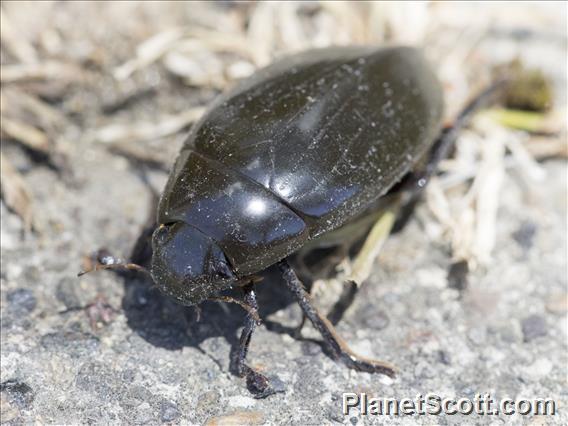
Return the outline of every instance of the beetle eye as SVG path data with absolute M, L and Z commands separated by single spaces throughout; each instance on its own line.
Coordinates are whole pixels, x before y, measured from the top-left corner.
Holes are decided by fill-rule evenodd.
M 153 236 L 154 241 L 159 243 L 163 243 L 167 237 L 168 232 L 167 231 L 167 227 L 163 225 L 161 225 L 154 231 Z
M 160 224 L 158 228 L 154 231 L 154 236 L 158 242 L 162 243 L 165 242 L 166 238 L 167 238 L 169 229 L 177 222 L 170 222 L 168 223 Z

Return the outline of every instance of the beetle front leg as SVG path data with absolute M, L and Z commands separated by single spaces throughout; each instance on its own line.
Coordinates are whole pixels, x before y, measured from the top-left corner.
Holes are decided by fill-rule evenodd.
M 320 314 L 316 307 L 312 304 L 309 295 L 305 290 L 301 282 L 285 258 L 278 263 L 278 268 L 282 271 L 284 279 L 288 287 L 291 291 L 305 314 L 322 336 L 329 352 L 332 357 L 343 362 L 350 368 L 371 373 L 379 373 L 384 374 L 390 377 L 394 377 L 395 373 L 395 368 L 387 363 L 358 356 L 354 353 L 337 333 L 333 325 L 324 315 Z
M 255 293 L 253 288 L 253 284 L 249 284 L 243 287 L 245 303 L 249 306 L 250 310 L 245 319 L 245 324 L 238 343 L 231 352 L 230 369 L 233 373 L 240 377 L 246 377 L 247 388 L 253 394 L 255 398 L 264 398 L 277 392 L 271 385 L 268 378 L 245 363 L 248 350 L 252 335 L 258 323 L 258 306 Z

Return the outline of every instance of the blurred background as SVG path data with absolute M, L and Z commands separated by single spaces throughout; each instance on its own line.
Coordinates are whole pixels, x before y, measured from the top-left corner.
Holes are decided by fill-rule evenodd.
M 85 255 L 103 246 L 126 258 L 151 211 L 152 190 L 159 193 L 186 133 L 214 97 L 275 59 L 307 48 L 356 44 L 404 44 L 422 46 L 445 88 L 447 124 L 469 99 L 501 75 L 513 76 L 515 82 L 497 107 L 483 111 L 460 137 L 454 154 L 440 166 L 444 174 L 431 183 L 415 229 L 387 246 L 378 263 L 377 279 L 394 283 L 366 296 L 393 307 L 386 315 L 401 328 L 392 330 L 379 317 L 363 335 L 355 318 L 344 331 L 363 340 L 358 350 L 390 359 L 411 372 L 393 392 L 439 388 L 460 390 L 472 362 L 482 369 L 509 359 L 513 369 L 543 370 L 523 390 L 556 393 L 565 360 L 566 268 L 566 112 L 567 16 L 565 3 L 373 2 L 43 2 L 3 2 L 1 6 L 1 81 L 2 421 L 79 422 L 201 422 L 210 417 L 237 415 L 238 422 L 261 423 L 285 416 L 293 422 L 292 407 L 311 398 L 322 399 L 321 389 L 350 391 L 361 380 L 374 387 L 375 379 L 350 376 L 322 355 L 325 369 L 334 372 L 333 384 L 322 385 L 320 376 L 306 381 L 310 397 L 298 390 L 287 393 L 287 409 L 279 398 L 271 414 L 245 395 L 243 383 L 226 375 L 227 342 L 219 343 L 218 337 L 229 332 L 212 333 L 200 325 L 196 344 L 176 316 L 190 315 L 165 301 L 148 307 L 148 300 L 110 274 L 74 278 Z M 453 311 L 455 329 L 441 320 L 427 333 L 442 335 L 426 357 L 443 350 L 441 340 L 458 351 L 469 345 L 471 363 L 415 371 L 413 366 L 425 357 L 422 349 L 387 348 L 382 341 L 393 342 L 399 334 L 424 346 L 415 324 L 424 318 L 405 324 L 408 284 L 394 288 L 398 274 L 417 268 L 419 283 L 457 304 L 463 297 L 472 310 L 460 314 Z M 489 317 L 488 307 L 515 330 L 498 355 L 484 353 L 479 346 L 492 342 L 486 328 L 472 327 L 479 315 Z M 338 404 L 326 400 L 329 407 L 311 414 L 310 421 L 344 421 Z M 284 337 L 264 330 L 257 339 L 274 349 L 286 344 Z M 548 336 L 549 346 L 519 348 L 527 338 Z M 412 310 L 427 317 L 434 301 L 425 296 Z M 183 348 L 185 358 L 198 357 L 193 365 L 180 364 L 188 374 L 174 371 Z M 467 281 L 478 282 L 493 275 L 482 291 L 467 289 Z M 262 352 L 265 365 L 271 366 L 286 357 Z M 415 257 L 423 268 L 400 261 L 402 252 Z M 298 312 L 290 307 L 277 320 L 298 319 Z M 484 389 L 496 385 L 499 376 L 489 372 Z M 537 365 L 540 351 L 550 353 L 547 363 Z M 157 324 L 147 324 L 136 316 L 160 318 Z M 496 277 L 507 277 L 501 290 L 495 290 Z M 502 306 L 492 291 L 508 293 Z M 297 359 L 313 356 L 303 345 Z M 440 376 L 449 376 L 443 386 L 434 380 Z M 361 316 L 375 318 L 364 305 Z M 137 315 L 121 315 L 121 307 Z
M 203 113 L 205 107 L 216 95 L 280 56 L 315 47 L 356 44 L 406 44 L 422 46 L 445 87 L 447 123 L 467 101 L 491 81 L 520 68 L 524 79 L 510 98 L 511 113 L 496 112 L 503 124 L 537 133 L 564 134 L 566 93 L 566 9 L 554 3 L 531 3 L 516 7 L 501 3 L 479 5 L 426 2 L 417 3 L 345 2 L 118 2 L 110 4 L 95 2 L 46 2 L 8 2 L 2 6 L 2 119 L 3 203 L 22 218 L 24 230 L 49 228 L 50 215 L 40 214 L 31 205 L 35 196 L 24 176 L 38 167 L 48 167 L 73 188 L 94 175 L 81 176 L 81 161 L 94 151 L 105 150 L 167 170 L 188 127 Z M 533 177 L 542 176 L 532 158 L 567 153 L 562 138 L 542 140 L 510 135 L 524 170 Z M 467 157 L 453 169 L 457 171 L 466 161 L 472 175 L 478 168 L 470 162 L 482 145 L 464 143 Z M 516 114 L 521 108 L 538 114 Z

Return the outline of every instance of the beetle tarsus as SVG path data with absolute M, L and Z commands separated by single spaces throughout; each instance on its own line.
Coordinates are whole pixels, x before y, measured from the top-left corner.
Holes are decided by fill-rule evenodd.
M 347 348 L 343 348 L 344 349 L 339 355 L 338 359 L 342 362 L 349 368 L 359 371 L 382 374 L 392 378 L 396 377 L 396 372 L 395 367 L 383 362 L 364 358 L 354 354 Z
M 393 378 L 395 374 L 395 368 L 387 363 L 364 358 L 357 355 L 352 351 L 337 333 L 333 325 L 325 316 L 321 315 L 317 309 L 311 302 L 309 296 L 298 277 L 286 259 L 279 261 L 278 266 L 283 274 L 284 280 L 296 299 L 305 314 L 322 336 L 328 352 L 333 358 L 342 362 L 348 367 L 360 371 L 383 374 Z
M 248 307 L 244 327 L 237 346 L 233 349 L 231 356 L 231 364 L 230 368 L 233 373 L 240 377 L 246 377 L 247 387 L 255 398 L 265 398 L 277 392 L 272 386 L 268 378 L 245 363 L 251 338 L 256 327 L 259 323 L 258 306 L 252 283 L 243 287 L 244 294 L 244 302 Z
M 246 380 L 247 388 L 256 399 L 262 399 L 279 392 L 273 388 L 268 378 L 262 374 L 249 367 L 248 366 L 246 373 Z

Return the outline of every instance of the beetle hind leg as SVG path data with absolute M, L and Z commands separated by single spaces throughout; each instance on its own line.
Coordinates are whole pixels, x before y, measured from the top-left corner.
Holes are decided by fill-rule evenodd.
M 278 267 L 282 271 L 284 279 L 289 289 L 293 294 L 306 316 L 323 337 L 326 347 L 333 358 L 341 361 L 350 368 L 371 373 L 380 373 L 394 378 L 395 372 L 395 368 L 391 365 L 387 363 L 366 358 L 356 355 L 347 345 L 337 333 L 333 325 L 325 316 L 321 314 L 311 302 L 309 295 L 305 290 L 301 282 L 296 274 L 285 259 L 279 262 Z
M 360 288 L 359 284 L 353 281 L 349 280 L 344 283 L 341 295 L 328 313 L 327 317 L 334 326 L 338 324 L 343 317 L 345 313 L 353 303 Z
M 402 208 L 394 225 L 393 232 L 398 232 L 406 225 L 423 193 L 424 189 L 432 176 L 436 174 L 440 162 L 448 157 L 450 152 L 463 128 L 468 125 L 472 118 L 480 109 L 489 105 L 493 102 L 495 97 L 507 84 L 507 80 L 502 79 L 496 81 L 471 100 L 460 112 L 452 124 L 442 129 L 429 152 L 426 155 L 426 164 L 422 165 L 422 168 L 409 173 L 404 177 L 402 182 L 398 185 L 400 189 L 406 190 L 410 193 L 407 201 Z
M 250 310 L 247 314 L 245 321 L 244 327 L 237 345 L 233 347 L 230 357 L 230 368 L 231 372 L 240 377 L 245 377 L 248 390 L 252 393 L 255 398 L 265 398 L 279 391 L 274 388 L 267 377 L 246 364 L 246 358 L 252 335 L 258 323 L 258 305 L 252 283 L 243 287 L 245 303 L 249 306 Z
M 365 239 L 362 246 L 351 262 L 347 262 L 347 266 L 349 271 L 346 275 L 341 295 L 327 315 L 327 317 L 333 325 L 337 325 L 345 313 L 353 303 L 361 287 L 371 275 L 372 267 L 390 233 L 395 222 L 397 204 L 382 213 L 370 230 Z

